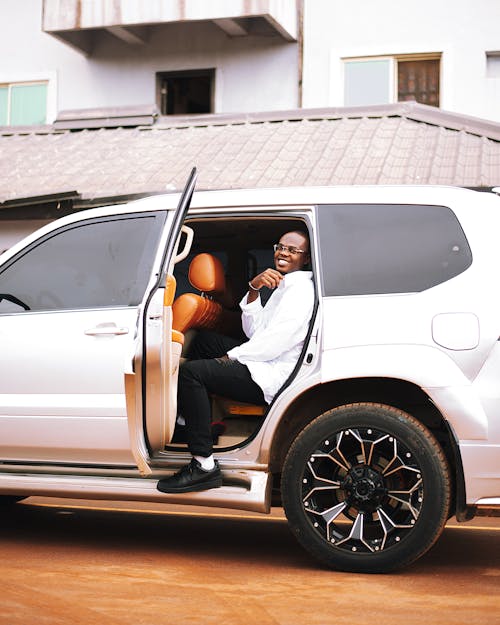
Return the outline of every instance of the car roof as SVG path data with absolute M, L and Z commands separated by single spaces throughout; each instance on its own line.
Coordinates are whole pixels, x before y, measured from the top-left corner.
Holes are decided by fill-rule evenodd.
M 393 204 L 424 204 L 449 206 L 458 211 L 468 210 L 473 206 L 475 212 L 482 206 L 493 206 L 497 211 L 500 207 L 500 198 L 493 193 L 479 192 L 458 187 L 423 185 L 352 185 L 350 186 L 264 188 L 203 191 L 195 191 L 191 203 L 190 212 L 195 214 L 201 210 L 261 207 L 276 208 L 288 206 L 312 206 L 318 204 L 353 204 L 357 203 L 370 204 L 388 203 Z M 126 203 L 93 208 L 66 216 L 41 228 L 10 248 L 5 254 L 10 255 L 20 247 L 44 233 L 53 230 L 56 224 L 61 226 L 92 218 L 133 213 L 168 210 L 175 210 L 180 198 L 180 192 L 161 195 L 154 195 Z
M 479 192 L 458 187 L 448 186 L 413 185 L 352 185 L 350 186 L 264 188 L 201 191 L 195 190 L 191 203 L 191 209 L 233 207 L 309 205 L 335 203 L 394 203 L 411 204 L 416 203 L 443 204 L 463 198 L 477 198 Z M 180 197 L 179 193 L 155 195 L 105 209 L 120 212 L 175 209 Z M 482 196 L 497 197 L 490 193 L 481 193 Z

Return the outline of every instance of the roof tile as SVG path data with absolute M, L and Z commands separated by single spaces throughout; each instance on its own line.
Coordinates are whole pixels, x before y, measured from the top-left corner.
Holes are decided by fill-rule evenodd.
M 220 119 L 216 116 L 183 120 L 176 127 L 175 120 L 162 119 L 156 126 L 148 127 L 49 132 L 0 130 L 0 202 L 21 198 L 76 189 L 83 198 L 91 198 L 180 189 L 192 165 L 198 166 L 200 189 L 294 185 L 418 183 L 425 184 L 450 184 L 468 186 L 500 186 L 500 125 L 455 115 L 420 105 L 405 105 L 388 107 L 369 107 L 365 109 L 336 109 L 317 111 L 295 111 Z

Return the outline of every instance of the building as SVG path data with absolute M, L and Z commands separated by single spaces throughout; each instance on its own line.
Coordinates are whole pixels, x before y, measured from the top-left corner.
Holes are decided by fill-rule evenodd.
M 63 110 L 153 106 L 161 114 L 238 113 L 307 108 L 383 104 L 412 100 L 458 113 L 500 122 L 500 2 L 493 0 L 424 0 L 415 5 L 393 0 L 347 2 L 335 0 L 2 0 L 0 7 L 0 125 L 53 122 Z
M 488 188 L 500 185 L 500 5 L 497 0 L 455 0 L 452 12 L 448 0 L 423 0 L 411 8 L 396 0 L 346 2 L 325 0 L 0 0 L 0 251 L 48 219 L 93 205 L 178 189 L 192 165 L 199 165 L 201 188 L 327 184 L 433 183 Z

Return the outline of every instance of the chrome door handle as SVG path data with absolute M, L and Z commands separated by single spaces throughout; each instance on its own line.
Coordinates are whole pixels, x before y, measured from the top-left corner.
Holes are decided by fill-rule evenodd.
M 129 330 L 127 327 L 118 327 L 114 324 L 100 324 L 93 328 L 85 330 L 83 334 L 90 336 L 102 336 L 123 335 L 128 334 Z

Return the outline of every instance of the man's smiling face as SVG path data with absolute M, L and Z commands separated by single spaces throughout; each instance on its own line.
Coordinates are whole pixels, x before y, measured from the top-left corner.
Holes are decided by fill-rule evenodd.
M 277 250 L 274 255 L 275 267 L 281 274 L 287 274 L 302 269 L 304 265 L 309 262 L 309 245 L 307 236 L 299 232 L 290 232 L 283 235 L 280 239 Z M 284 250 L 280 246 L 285 246 Z

